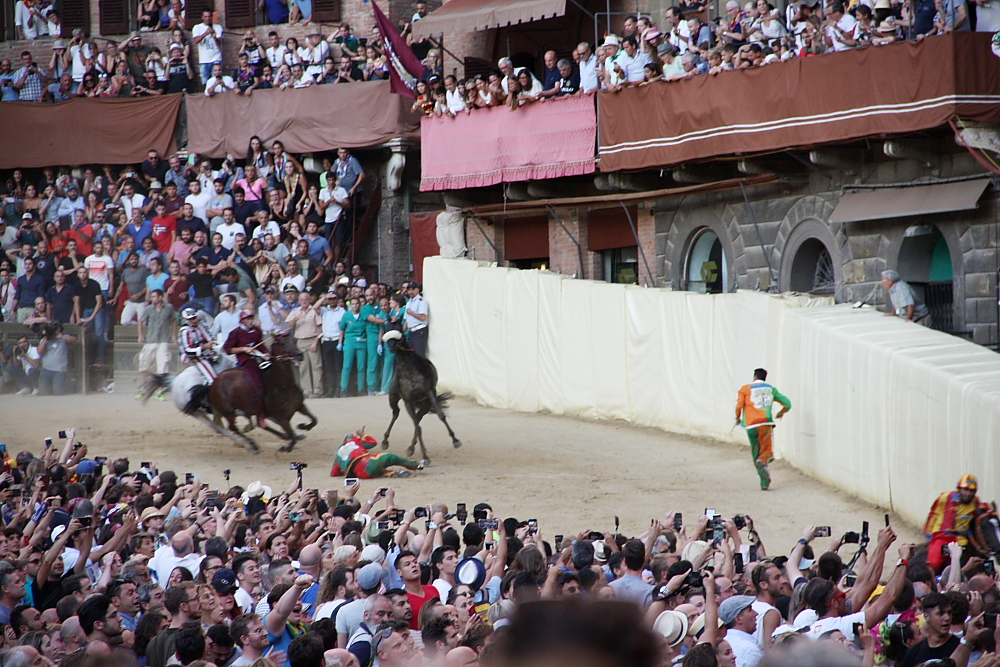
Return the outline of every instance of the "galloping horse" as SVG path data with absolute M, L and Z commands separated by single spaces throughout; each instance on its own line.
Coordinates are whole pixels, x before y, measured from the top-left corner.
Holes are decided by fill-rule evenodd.
M 397 331 L 388 331 L 383 336 L 383 341 L 396 356 L 395 373 L 389 393 L 389 400 L 393 415 L 381 444 L 383 451 L 389 447 L 389 435 L 394 424 L 400 413 L 399 401 L 403 400 L 406 409 L 414 424 L 414 432 L 412 440 L 406 452 L 407 456 L 412 456 L 418 441 L 422 452 L 422 465 L 429 465 L 429 458 L 423 441 L 420 420 L 429 412 L 434 412 L 444 424 L 455 448 L 459 448 L 462 444 L 452 430 L 445 417 L 444 411 L 451 394 L 447 393 L 441 394 L 436 393 L 437 374 L 436 369 L 431 362 L 407 347 L 401 333 Z
M 280 425 L 282 432 L 264 424 L 265 430 L 288 442 L 278 450 L 282 452 L 290 452 L 297 441 L 305 438 L 304 434 L 298 433 L 291 428 L 291 419 L 297 412 L 307 416 L 312 421 L 299 424 L 298 428 L 309 431 L 319 422 L 304 404 L 304 396 L 295 378 L 293 362 L 302 359 L 302 353 L 287 332 L 275 335 L 271 350 L 271 361 L 268 367 L 262 370 L 264 388 L 263 397 L 263 412 L 267 419 Z M 217 420 L 224 417 L 227 422 L 229 433 L 223 433 L 256 454 L 260 450 L 255 441 L 237 428 L 236 423 L 237 411 L 241 412 L 251 418 L 251 429 L 254 416 L 258 413 L 257 399 L 243 368 L 232 368 L 221 373 L 209 389 L 208 401 Z M 198 418 L 204 422 L 211 422 L 203 413 Z M 220 425 L 209 423 L 212 427 L 222 433 Z

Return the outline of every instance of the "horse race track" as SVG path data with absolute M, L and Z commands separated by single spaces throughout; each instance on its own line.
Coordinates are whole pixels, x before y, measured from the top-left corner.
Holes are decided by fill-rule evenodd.
M 424 438 L 433 464 L 408 479 L 363 482 L 359 496 L 369 497 L 382 484 L 397 488 L 397 504 L 407 508 L 433 501 L 468 503 L 489 502 L 500 517 L 537 518 L 544 538 L 587 530 L 613 531 L 615 514 L 621 518 L 622 533 L 636 536 L 669 509 L 681 511 L 690 525 L 707 506 L 728 517 L 749 512 L 753 517 L 770 553 L 787 553 L 807 524 L 832 525 L 834 535 L 860 530 L 862 519 L 870 521 L 873 536 L 884 525 L 882 511 L 803 475 L 780 461 L 771 466 L 774 482 L 769 492 L 760 492 L 747 449 L 614 422 L 597 422 L 540 414 L 525 414 L 485 408 L 467 399 L 452 400 L 448 419 L 464 446 L 453 450 L 443 425 L 433 415 L 423 418 Z M 289 462 L 306 461 L 305 486 L 322 489 L 343 488 L 343 478 L 329 478 L 334 452 L 346 434 L 362 427 L 380 439 L 391 416 L 386 397 L 308 400 L 320 423 L 291 454 L 276 454 L 279 439 L 258 429 L 253 432 L 263 452 L 254 456 L 177 411 L 170 402 L 151 401 L 144 407 L 129 395 L 119 394 L 38 398 L 5 395 L 0 400 L 0 442 L 6 442 L 11 455 L 26 448 L 39 454 L 46 436 L 56 437 L 59 430 L 76 426 L 78 440 L 91 446 L 91 455 L 126 456 L 136 469 L 141 461 L 153 460 L 160 469 L 195 473 L 214 487 L 224 485 L 222 470 L 232 469 L 232 483 L 245 486 L 258 479 L 280 491 L 295 481 Z M 393 430 L 391 451 L 403 454 L 412 434 L 411 423 L 404 411 Z M 907 541 L 920 539 L 917 529 L 897 521 L 896 530 Z M 886 562 L 895 562 L 895 548 Z

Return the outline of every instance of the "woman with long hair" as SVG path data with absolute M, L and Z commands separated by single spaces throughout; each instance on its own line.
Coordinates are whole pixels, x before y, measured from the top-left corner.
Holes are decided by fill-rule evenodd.
M 286 229 L 289 219 L 286 214 L 285 192 L 277 188 L 272 188 L 268 194 L 268 213 L 270 218 L 276 222 L 282 229 Z
M 164 630 L 169 625 L 169 621 L 165 614 L 155 611 L 149 611 L 142 615 L 137 625 L 134 635 L 133 651 L 138 659 L 141 666 L 146 666 L 146 650 L 150 641 Z
M 206 625 L 212 625 L 223 623 L 227 618 L 226 614 L 221 605 L 220 598 L 213 587 L 207 584 L 197 586 L 197 593 L 201 607 L 201 622 Z
M 308 186 L 299 164 L 289 161 L 285 167 L 285 175 L 282 181 L 286 195 L 286 217 L 289 219 L 295 219 L 296 213 L 300 210 L 299 203 L 306 195 Z
M 271 159 L 270 155 L 259 136 L 253 135 L 250 139 L 247 152 L 246 159 L 247 166 L 252 165 L 256 168 L 256 171 L 259 176 L 266 179 L 271 171 Z
M 65 253 L 67 244 L 67 240 L 60 229 L 56 224 L 50 222 L 45 224 L 44 230 L 46 243 L 50 254 L 57 256 L 61 258 Z
M 116 66 L 115 74 L 111 77 L 110 84 L 110 97 L 130 97 L 135 82 L 128 68 L 127 62 L 121 61 Z
M 87 220 L 92 224 L 96 219 L 96 213 L 99 211 L 104 209 L 104 205 L 98 193 L 94 191 L 89 191 L 86 196 L 86 203 L 85 212 Z
M 39 210 L 44 201 L 44 199 L 38 195 L 37 187 L 33 183 L 28 183 L 24 186 L 23 197 L 19 203 L 18 208 L 20 213 L 25 213 L 30 212 L 34 215 L 36 219 L 39 219 Z

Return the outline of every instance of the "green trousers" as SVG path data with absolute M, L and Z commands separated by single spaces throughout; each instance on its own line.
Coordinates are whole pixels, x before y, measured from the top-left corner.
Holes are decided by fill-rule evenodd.
M 364 391 L 365 378 L 366 356 L 366 342 L 363 338 L 360 342 L 353 337 L 345 337 L 343 353 L 344 357 L 341 381 L 341 391 L 346 394 L 348 387 L 352 368 L 357 364 L 357 376 L 358 392 Z
M 378 390 L 378 376 L 379 358 L 377 350 L 379 342 L 379 335 L 369 333 L 367 340 L 367 387 L 368 391 L 373 392 Z M 359 379 L 359 385 L 361 384 Z
M 389 350 L 388 346 L 384 346 L 383 350 L 382 375 L 381 392 L 389 393 L 391 386 L 394 376 L 395 354 Z
M 386 452 L 375 455 L 371 455 L 365 466 L 365 471 L 369 478 L 381 477 L 390 466 L 401 466 L 411 470 L 416 470 L 419 464 L 417 461 L 411 460 L 390 452 Z

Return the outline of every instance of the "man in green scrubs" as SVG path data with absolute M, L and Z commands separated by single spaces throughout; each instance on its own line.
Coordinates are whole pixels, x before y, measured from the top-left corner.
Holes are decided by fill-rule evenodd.
M 359 394 L 363 391 L 365 380 L 367 329 L 367 324 L 361 314 L 362 298 L 353 298 L 350 304 L 350 311 L 344 314 L 340 323 L 340 341 L 337 349 L 343 351 L 344 357 L 341 381 L 341 393 L 346 397 L 351 371 L 356 361 L 357 367 L 357 381 Z
M 375 395 L 378 390 L 378 379 L 379 357 L 381 353 L 381 327 L 386 321 L 383 313 L 379 307 L 377 294 L 378 288 L 374 285 L 370 285 L 367 290 L 366 301 L 360 312 L 361 317 L 366 323 L 367 351 L 367 383 L 368 395 Z M 359 392 L 361 383 L 359 375 Z

